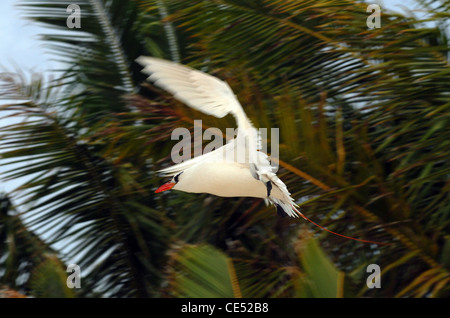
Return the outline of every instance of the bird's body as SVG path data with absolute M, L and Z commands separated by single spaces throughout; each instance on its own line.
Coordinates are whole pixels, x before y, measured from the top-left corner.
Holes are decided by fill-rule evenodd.
M 252 174 L 252 169 L 250 163 L 246 162 L 239 162 L 233 157 L 228 159 L 226 153 L 228 149 L 232 148 L 236 149 L 234 140 L 226 145 L 214 151 L 202 156 L 187 161 L 166 169 L 159 171 L 171 177 L 180 174 L 179 181 L 174 185 L 173 189 L 192 193 L 208 193 L 219 196 L 226 197 L 247 197 L 268 198 L 268 190 L 267 185 Z M 271 197 L 282 200 L 284 194 L 276 187 L 272 187 L 269 192 Z
M 175 98 L 195 109 L 207 114 L 220 118 L 232 113 L 236 120 L 238 128 L 237 137 L 214 151 L 159 171 L 166 176 L 172 176 L 172 180 L 159 188 L 156 192 L 160 192 L 172 189 L 193 193 L 207 193 L 223 197 L 251 197 L 262 198 L 268 203 L 275 204 L 278 214 L 286 214 L 292 217 L 303 216 L 299 211 L 286 186 L 274 173 L 267 155 L 260 151 L 260 142 L 257 130 L 253 126 L 236 97 L 227 83 L 217 78 L 186 66 L 172 62 L 155 58 L 141 56 L 136 60 L 145 68 L 141 71 L 151 76 L 148 79 L 158 86 L 173 94 Z
M 193 193 L 208 193 L 219 196 L 226 197 L 250 197 L 265 198 L 267 195 L 267 190 L 265 186 L 262 182 L 255 179 L 251 174 L 249 169 L 244 165 L 229 163 L 212 163 L 206 162 L 198 164 L 183 172 L 183 177 L 172 189 Z

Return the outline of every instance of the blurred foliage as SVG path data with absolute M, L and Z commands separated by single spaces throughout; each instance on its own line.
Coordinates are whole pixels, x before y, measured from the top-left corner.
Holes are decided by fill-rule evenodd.
M 32 294 L 45 285 L 30 278 L 50 248 L 62 263 L 75 262 L 81 267 L 83 281 L 77 297 L 172 297 L 176 296 L 243 297 L 448 297 L 450 293 L 449 251 L 450 209 L 449 199 L 450 81 L 448 29 L 449 1 L 421 1 L 429 16 L 423 20 L 382 10 L 381 28 L 367 28 L 367 4 L 351 0 L 296 1 L 286 0 L 186 0 L 182 1 L 80 0 L 82 31 L 66 27 L 68 1 L 21 0 L 23 11 L 33 20 L 47 24 L 52 31 L 42 39 L 66 67 L 56 80 L 13 72 L 0 74 L 0 96 L 5 102 L 0 109 L 3 118 L 20 119 L 0 128 L 0 161 L 3 179 L 27 179 L 2 202 L 16 202 L 18 214 L 3 204 L 0 228 L 0 283 Z M 175 101 L 171 96 L 147 83 L 134 59 L 143 54 L 169 59 L 179 56 L 182 62 L 222 78 L 230 84 L 256 127 L 280 128 L 280 155 L 278 175 L 286 184 L 305 215 L 329 229 L 353 237 L 390 243 L 386 245 L 364 244 L 328 234 L 299 219 L 280 218 L 258 198 L 224 198 L 175 192 L 152 194 L 161 181 L 155 171 L 170 164 L 171 131 L 178 126 L 193 130 L 193 121 L 200 118 L 204 129 L 236 127 L 232 116 L 219 120 L 199 113 Z M 382 289 L 367 289 L 368 264 L 380 265 Z M 48 270 L 56 277 L 59 270 Z M 26 278 L 18 285 L 18 276 Z
M 231 258 L 213 246 L 205 244 L 191 245 L 185 245 L 171 250 L 171 259 L 169 263 L 169 283 L 168 292 L 177 297 L 200 297 L 251 298 L 267 296 L 267 287 L 257 282 L 261 281 L 266 282 L 261 275 L 274 275 L 272 279 L 277 280 L 276 275 L 283 276 L 290 272 L 292 288 L 294 297 L 307 297 L 330 298 L 343 297 L 343 290 L 344 274 L 336 269 L 334 265 L 326 256 L 314 238 L 299 239 L 296 247 L 300 263 L 305 271 L 300 271 L 296 268 L 282 268 L 274 273 L 255 273 L 253 269 L 238 259 Z
M 10 199 L 4 195 L 0 195 L 0 266 L 2 274 L 0 277 L 0 283 L 21 291 L 34 297 L 50 297 L 54 298 L 67 297 L 73 297 L 76 295 L 66 287 L 66 282 L 67 278 L 63 264 L 57 257 L 55 251 L 51 248 L 37 236 L 28 230 L 15 210 L 11 203 Z
M 35 268 L 33 268 L 30 279 L 30 287 L 32 291 L 32 295 L 35 297 L 44 298 L 73 298 L 75 295 L 74 289 L 69 288 L 66 283 L 68 275 L 64 269 L 60 260 L 55 257 L 48 258 Z
M 233 261 L 222 252 L 209 245 L 201 245 L 197 246 L 186 246 L 172 251 L 173 258 L 170 263 L 169 269 L 172 273 L 168 275 L 170 284 L 169 291 L 176 293 L 175 296 L 208 298 L 209 297 L 221 297 L 232 298 L 241 296 L 240 287 L 236 275 Z

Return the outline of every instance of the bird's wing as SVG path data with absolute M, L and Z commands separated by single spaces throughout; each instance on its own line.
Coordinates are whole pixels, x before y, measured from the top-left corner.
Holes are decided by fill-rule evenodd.
M 144 67 L 142 72 L 149 75 L 148 80 L 172 94 L 176 99 L 197 110 L 216 117 L 221 118 L 228 114 L 232 114 L 236 120 L 238 128 L 238 139 L 244 140 L 247 160 L 250 164 L 250 168 L 253 176 L 258 179 L 261 174 L 267 169 L 271 169 L 268 161 L 258 155 L 261 146 L 258 133 L 251 123 L 229 85 L 225 82 L 215 77 L 205 73 L 177 63 L 157 58 L 141 56 L 135 60 Z M 212 157 L 209 153 L 208 156 L 195 158 L 172 167 L 160 171 L 168 175 L 174 174 L 181 169 L 189 167 L 200 161 Z M 237 141 L 233 147 L 241 149 Z
M 176 99 L 197 110 L 206 114 L 221 118 L 231 113 L 236 119 L 238 126 L 251 127 L 251 124 L 231 88 L 226 82 L 208 74 L 177 63 L 157 58 L 141 56 L 135 60 L 144 67 L 142 72 L 149 75 L 148 80 L 152 82 L 157 86 L 171 93 Z
M 235 147 L 235 141 L 234 139 L 229 142 L 223 146 L 212 151 L 204 154 L 200 156 L 181 162 L 173 166 L 163 169 L 159 170 L 158 172 L 167 177 L 175 175 L 202 162 L 208 161 L 209 162 L 220 162 L 227 161 L 226 152 L 232 150 L 230 149 Z

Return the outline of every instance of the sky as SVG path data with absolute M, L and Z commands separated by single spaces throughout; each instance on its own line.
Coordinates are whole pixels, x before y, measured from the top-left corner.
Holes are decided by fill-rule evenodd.
M 0 72 L 15 72 L 19 70 L 28 76 L 33 72 L 42 73 L 47 73 L 52 69 L 56 68 L 56 63 L 51 61 L 51 56 L 44 47 L 43 43 L 39 39 L 39 34 L 44 32 L 44 28 L 31 21 L 26 20 L 20 10 L 16 5 L 19 1 L 15 0 L 0 0 Z M 24 180 L 14 180 L 6 182 L 0 181 L 0 192 L 8 192 L 19 185 Z M 0 120 L 0 126 L 12 123 L 12 119 Z M 5 103 L 5 101 L 0 101 L 0 105 Z M 0 173 L 4 168 L 0 166 Z
M 9 71 L 15 70 L 16 66 L 26 72 L 29 71 L 43 72 L 51 68 L 53 63 L 50 60 L 50 54 L 46 53 L 42 43 L 40 43 L 38 34 L 45 30 L 38 26 L 34 22 L 23 19 L 23 14 L 17 6 L 18 0 L 0 0 L 0 12 L 1 16 L 0 23 L 0 70 L 4 70 L 5 65 Z
M 31 21 L 25 19 L 21 10 L 17 5 L 20 1 L 18 0 L 0 0 L 0 72 L 21 70 L 24 74 L 32 74 L 30 72 L 47 73 L 52 69 L 57 68 L 57 63 L 52 60 L 52 56 L 44 46 L 44 43 L 39 39 L 39 35 L 49 31 Z M 382 14 L 386 7 L 396 12 L 403 13 L 416 8 L 413 0 L 389 0 L 384 1 L 378 0 L 368 1 L 366 2 L 380 5 Z M 4 191 L 8 192 L 18 185 L 18 181 L 4 182 L 0 182 L 0 192 Z M 0 126 L 7 122 L 0 120 Z M 2 168 L 0 165 L 0 173 Z

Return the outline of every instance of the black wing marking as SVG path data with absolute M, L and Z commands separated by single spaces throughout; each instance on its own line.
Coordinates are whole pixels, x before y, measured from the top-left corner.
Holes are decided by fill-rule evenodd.
M 267 197 L 269 197 L 271 193 L 272 187 L 272 183 L 273 182 L 269 181 L 265 183 L 267 188 Z
M 285 217 L 287 214 L 280 205 L 276 204 L 275 204 L 277 212 L 277 215 L 281 217 Z

